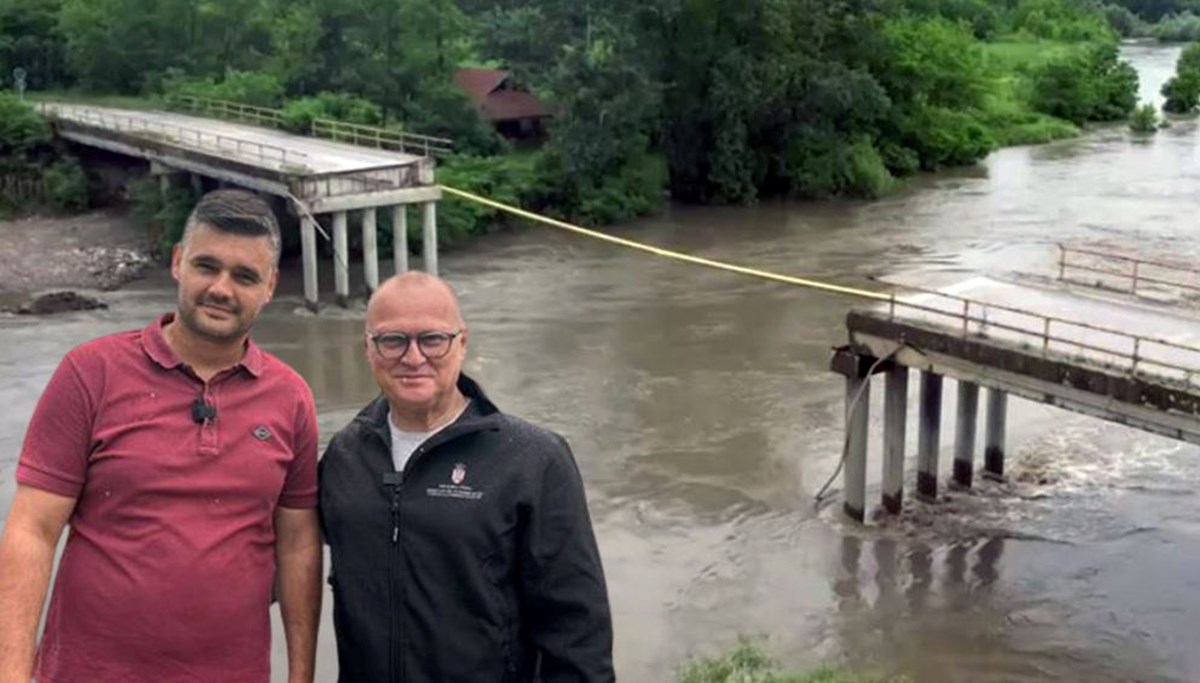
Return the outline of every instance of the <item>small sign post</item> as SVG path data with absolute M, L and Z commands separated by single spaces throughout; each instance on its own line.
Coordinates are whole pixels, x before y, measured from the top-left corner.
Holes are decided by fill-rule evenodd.
M 14 81 L 14 85 L 21 101 L 24 101 L 23 96 L 26 86 L 26 81 L 27 73 L 25 69 L 19 66 L 13 69 L 12 74 Z

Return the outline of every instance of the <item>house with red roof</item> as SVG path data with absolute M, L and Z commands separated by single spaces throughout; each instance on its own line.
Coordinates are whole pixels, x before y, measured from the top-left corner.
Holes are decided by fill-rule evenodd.
M 454 76 L 454 83 L 467 94 L 483 118 L 494 126 L 500 134 L 510 138 L 538 138 L 544 133 L 543 122 L 552 115 L 549 107 L 526 89 L 514 83 L 511 73 L 503 70 L 482 68 L 459 68 Z

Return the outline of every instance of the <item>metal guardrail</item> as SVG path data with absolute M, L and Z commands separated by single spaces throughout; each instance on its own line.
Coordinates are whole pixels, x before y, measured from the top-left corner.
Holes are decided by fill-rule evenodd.
M 67 106 L 51 103 L 39 103 L 36 109 L 46 117 L 94 125 L 109 130 L 135 133 L 207 152 L 214 151 L 220 154 L 231 154 L 264 162 L 276 162 L 283 164 L 299 165 L 308 155 L 287 148 L 153 120 L 149 118 L 104 112 L 84 107 Z
M 311 135 L 359 145 L 370 145 L 380 149 L 388 149 L 408 154 L 419 154 L 423 156 L 445 155 L 452 152 L 453 140 L 364 125 L 342 122 L 326 119 L 317 119 L 312 122 Z
M 284 118 L 281 110 L 224 100 L 216 100 L 187 95 L 169 95 L 166 99 L 169 108 L 176 108 L 220 118 L 248 122 L 267 127 L 284 128 Z
M 324 119 L 316 119 L 311 122 L 310 132 L 313 137 L 324 138 L 359 145 L 369 145 L 381 149 L 425 156 L 444 155 L 452 152 L 453 140 L 367 125 Z M 174 95 L 167 98 L 168 105 L 211 116 L 248 122 L 275 128 L 285 128 L 285 120 L 282 110 L 243 104 L 237 102 L 204 98 L 186 95 Z
M 1018 307 L 992 303 L 919 287 L 904 286 L 904 289 L 949 301 L 949 307 L 943 308 L 902 300 L 892 291 L 888 304 L 889 321 L 898 321 L 897 309 L 909 309 L 951 319 L 963 338 L 973 336 L 986 338 L 990 329 L 1005 331 L 1015 335 L 1023 346 L 1040 347 L 1043 356 L 1062 352 L 1052 348 L 1055 344 L 1073 349 L 1086 360 L 1097 362 L 1101 359 L 1086 357 L 1086 352 L 1107 356 L 1109 366 L 1117 366 L 1133 374 L 1151 371 L 1156 368 L 1160 371 L 1179 373 L 1181 380 L 1189 385 L 1200 375 L 1200 348 L 1147 335 L 1141 335 L 1100 325 L 1051 316 Z M 1120 341 L 1121 349 L 1063 335 L 1070 331 L 1080 334 L 1106 335 Z M 1167 350 L 1192 356 L 1195 360 L 1191 363 L 1147 357 L 1147 351 Z M 1026 326 L 989 318 L 988 311 L 995 311 L 1029 319 L 1034 324 Z
M 1100 287 L 1104 284 L 1102 280 L 1085 281 L 1068 277 L 1071 272 L 1085 273 L 1091 276 L 1102 276 L 1115 279 L 1120 284 L 1111 288 L 1136 295 L 1144 285 L 1173 287 L 1200 295 L 1200 270 L 1183 266 L 1096 250 L 1059 244 L 1059 280 Z M 1191 282 L 1170 275 L 1190 275 Z M 1076 256 L 1075 261 L 1071 259 L 1072 254 Z

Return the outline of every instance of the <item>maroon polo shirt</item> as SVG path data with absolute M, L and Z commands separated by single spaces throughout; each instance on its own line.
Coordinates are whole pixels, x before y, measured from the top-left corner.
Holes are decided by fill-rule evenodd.
M 161 331 L 170 313 L 144 329 L 95 339 L 71 350 L 57 368 L 39 402 L 27 432 L 17 471 L 18 483 L 77 499 L 54 587 L 35 672 L 38 683 L 181 682 L 264 683 L 269 680 L 270 623 L 269 606 L 275 567 L 273 518 L 277 507 L 313 508 L 317 501 L 317 430 L 313 398 L 307 384 L 289 367 L 249 342 L 242 363 L 203 383 L 169 348 Z M 200 396 L 217 409 L 216 417 L 200 425 L 192 419 L 192 404 Z

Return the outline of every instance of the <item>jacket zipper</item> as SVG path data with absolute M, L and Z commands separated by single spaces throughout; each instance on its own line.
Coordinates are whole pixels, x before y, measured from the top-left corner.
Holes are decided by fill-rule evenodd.
M 392 487 L 391 511 L 392 525 L 391 542 L 389 588 L 389 601 L 393 608 L 389 610 L 389 668 L 391 681 L 400 680 L 397 676 L 397 632 L 399 628 L 399 606 L 397 602 L 397 577 L 399 561 L 399 501 L 402 484 L 402 472 L 401 480 Z
M 401 547 L 399 542 L 402 524 L 401 498 L 407 471 L 414 460 L 426 450 L 422 444 L 411 454 L 403 469 L 398 474 L 398 482 L 393 488 L 391 509 L 392 519 L 392 569 L 389 590 L 392 600 L 391 620 L 393 625 L 390 649 L 393 665 L 392 669 L 393 681 L 403 682 L 407 679 L 403 645 L 404 641 L 402 629 L 404 607 L 406 603 L 405 594 L 405 582 L 401 581 L 400 572 Z M 395 677 L 398 670 L 399 676 Z

